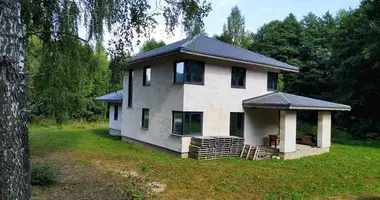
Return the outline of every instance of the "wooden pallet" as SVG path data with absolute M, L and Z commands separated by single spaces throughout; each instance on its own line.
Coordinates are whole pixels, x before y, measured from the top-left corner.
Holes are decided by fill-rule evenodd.
M 193 137 L 190 142 L 189 151 L 188 157 L 199 160 L 204 160 L 220 158 L 225 157 L 239 157 L 240 153 L 244 146 L 244 139 L 242 138 L 231 136 L 220 136 L 210 137 L 204 136 L 206 137 Z

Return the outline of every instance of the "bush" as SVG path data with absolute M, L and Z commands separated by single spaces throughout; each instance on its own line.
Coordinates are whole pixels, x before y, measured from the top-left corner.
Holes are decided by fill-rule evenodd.
M 55 184 L 59 181 L 59 169 L 56 167 L 50 164 L 34 164 L 33 166 L 32 164 L 31 183 L 34 186 L 49 186 Z
M 149 195 L 149 189 L 145 184 L 145 183 L 147 180 L 146 178 L 142 177 L 136 177 L 128 176 L 130 177 L 126 177 L 124 187 L 125 188 L 121 189 L 121 192 L 123 196 L 126 200 L 141 200 L 146 199 Z

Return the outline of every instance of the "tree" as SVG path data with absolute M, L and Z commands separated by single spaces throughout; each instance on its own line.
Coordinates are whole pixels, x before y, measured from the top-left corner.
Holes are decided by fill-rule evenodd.
M 301 45 L 301 41 L 302 25 L 298 22 L 296 18 L 292 13 L 282 21 L 276 20 L 262 26 L 257 32 L 254 37 L 254 42 L 250 45 L 249 50 L 260 53 L 267 56 L 283 62 L 291 64 L 296 66 L 300 66 L 300 61 L 299 48 Z M 298 74 L 290 73 L 283 73 L 279 78 L 279 85 L 284 85 L 284 91 L 291 92 L 290 86 L 289 85 L 295 82 L 297 79 Z
M 20 0 L 1 0 L 0 3 L 0 68 L 0 198 L 5 200 L 10 199 L 30 199 L 30 189 L 29 170 L 30 166 L 29 157 L 28 133 L 27 120 L 27 110 L 26 75 L 24 69 L 24 58 L 25 48 L 24 43 L 25 33 L 21 19 L 21 4 Z
M 118 56 L 112 58 L 109 64 L 110 75 L 109 84 L 109 92 L 114 92 L 123 88 L 123 79 L 125 72 L 124 74 L 124 69 L 127 64 L 128 58 L 124 56 Z
M 342 113 L 339 120 L 343 126 L 347 127 L 356 137 L 365 138 L 369 137 L 380 139 L 380 118 L 376 109 L 380 100 L 380 93 L 378 89 L 380 82 L 380 63 L 379 59 L 380 55 L 380 2 L 375 0 L 366 0 L 361 2 L 360 8 L 354 10 L 346 11 L 339 13 L 337 22 L 338 28 L 333 41 L 333 53 L 332 51 L 333 62 L 337 64 L 334 71 L 332 84 L 335 86 L 335 98 L 344 101 L 352 106 L 351 112 L 347 113 Z
M 0 48 L 0 96 L 0 105 L 1 109 L 0 118 L 0 186 L 2 199 L 30 199 L 29 168 L 29 154 L 27 120 L 27 100 L 26 76 L 24 67 L 25 49 L 25 39 L 33 35 L 37 36 L 41 39 L 43 48 L 57 50 L 48 53 L 50 57 L 57 56 L 60 60 L 65 58 L 56 53 L 62 50 L 70 53 L 66 41 L 71 45 L 78 45 L 63 37 L 67 36 L 73 37 L 85 42 L 89 40 L 101 41 L 105 26 L 114 33 L 111 51 L 113 55 L 119 55 L 128 54 L 132 48 L 131 42 L 134 37 L 138 38 L 143 35 L 149 35 L 149 30 L 153 29 L 157 23 L 154 18 L 161 9 L 166 20 L 166 31 L 171 32 L 181 22 L 187 32 L 192 32 L 194 26 L 203 26 L 203 19 L 211 9 L 210 2 L 195 0 L 165 0 L 165 5 L 161 6 L 156 12 L 151 12 L 147 0 L 53 0 L 49 1 L 33 0 L 0 0 Z M 88 39 L 78 38 L 78 29 L 82 18 L 88 33 Z M 76 68 L 72 74 L 78 72 Z M 56 70 L 64 70 L 62 67 Z M 84 56 L 89 52 L 85 51 Z
M 245 19 L 241 14 L 241 13 L 240 9 L 236 6 L 234 7 L 233 7 L 229 16 L 227 19 L 227 24 L 224 24 L 223 29 L 223 33 L 220 35 L 215 35 L 214 37 L 219 40 L 228 43 L 247 49 L 248 47 L 252 42 L 252 38 L 253 34 L 246 30 L 245 27 Z
M 154 39 L 150 39 L 146 41 L 145 41 L 140 49 L 140 53 L 146 52 L 166 45 L 162 40 L 158 41 L 157 41 Z

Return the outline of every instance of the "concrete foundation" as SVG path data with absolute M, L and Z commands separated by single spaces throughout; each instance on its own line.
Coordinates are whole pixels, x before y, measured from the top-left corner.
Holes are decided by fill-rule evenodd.
M 114 129 L 110 128 L 109 130 L 109 134 L 113 136 L 121 136 L 121 130 Z
M 297 144 L 296 147 L 296 151 L 294 152 L 282 153 L 280 152 L 279 156 L 284 159 L 295 159 L 308 156 L 320 155 L 321 154 L 327 153 L 331 150 L 330 149 L 329 147 L 323 148 L 312 147 L 310 146 Z
M 123 141 L 134 144 L 138 145 L 151 149 L 151 150 L 160 152 L 165 153 L 176 156 L 183 158 L 187 158 L 188 156 L 188 152 L 183 153 L 171 150 L 166 148 L 151 144 L 141 141 L 136 140 L 128 137 L 122 136 L 121 139 Z

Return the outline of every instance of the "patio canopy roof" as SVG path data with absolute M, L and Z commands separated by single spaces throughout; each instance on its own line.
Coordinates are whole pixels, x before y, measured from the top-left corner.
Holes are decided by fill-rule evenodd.
M 94 101 L 103 102 L 122 102 L 123 96 L 122 92 L 124 91 L 122 90 L 121 90 L 111 93 L 95 98 Z
M 350 111 L 351 107 L 347 105 L 340 104 L 321 100 L 300 96 L 281 92 L 276 92 L 244 100 L 243 101 L 243 107 L 264 108 L 284 109 L 291 110 L 326 110 L 324 111 L 333 110 Z

